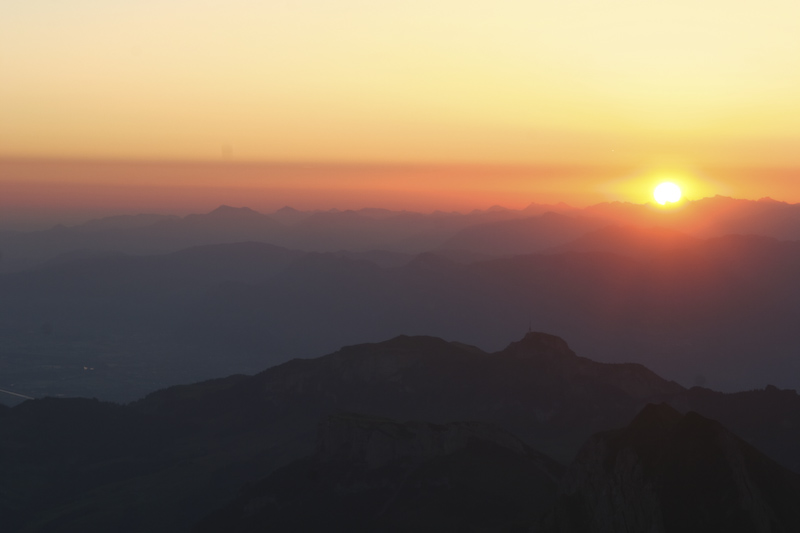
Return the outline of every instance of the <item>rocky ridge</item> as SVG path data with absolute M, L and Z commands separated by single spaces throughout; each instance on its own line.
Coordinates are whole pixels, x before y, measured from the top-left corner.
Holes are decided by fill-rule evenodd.
M 611 531 L 645 531 L 654 533 L 730 531 L 763 533 L 797 531 L 800 525 L 800 476 L 783 468 L 734 435 L 717 422 L 693 412 L 682 414 L 665 404 L 655 405 L 650 404 L 625 429 L 601 433 L 591 438 L 584 446 L 560 483 L 558 503 L 540 527 L 541 531 L 564 533 L 589 533 Z

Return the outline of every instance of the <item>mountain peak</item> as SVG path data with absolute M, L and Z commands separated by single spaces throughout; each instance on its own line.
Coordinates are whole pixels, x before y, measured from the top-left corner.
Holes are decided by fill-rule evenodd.
M 540 332 L 529 332 L 519 341 L 511 344 L 503 351 L 516 358 L 521 359 L 526 359 L 539 358 L 550 359 L 573 358 L 577 356 L 563 339 L 557 336 Z
M 212 211 L 207 214 L 210 215 L 218 215 L 245 214 L 249 215 L 254 214 L 259 215 L 261 214 L 247 207 L 234 207 L 222 204 L 218 207 Z
M 232 238 L 236 240 L 260 240 L 261 236 L 245 236 L 247 231 L 257 228 L 261 230 L 266 228 L 273 229 L 280 224 L 266 215 L 247 207 L 234 207 L 226 205 L 221 205 L 215 209 L 205 214 L 190 214 L 183 217 L 183 222 L 191 227 L 193 226 L 201 228 L 205 231 L 212 228 L 232 233 L 222 239 L 227 240 Z M 219 236 L 214 237 L 213 241 L 208 242 L 209 237 L 206 233 L 204 240 L 208 243 L 220 243 Z

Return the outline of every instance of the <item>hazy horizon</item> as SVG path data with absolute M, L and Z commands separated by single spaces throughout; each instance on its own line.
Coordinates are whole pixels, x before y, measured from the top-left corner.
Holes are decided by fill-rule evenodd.
M 288 205 L 302 210 L 380 208 L 420 211 L 467 211 L 499 205 L 515 209 L 534 203 L 586 206 L 602 202 L 648 202 L 658 181 L 676 181 L 687 199 L 715 196 L 800 202 L 800 157 L 795 149 L 800 130 L 793 118 L 800 109 L 800 22 L 790 1 L 773 2 L 768 8 L 752 0 L 729 5 L 717 0 L 700 5 L 684 0 L 658 5 L 576 0 L 564 3 L 409 2 L 381 7 L 355 0 L 331 4 L 310 0 L 284 5 L 173 0 L 156 5 L 86 0 L 68 6 L 51 5 L 41 9 L 19 3 L 1 5 L 0 16 L 10 24 L 0 37 L 4 82 L 0 88 L 0 215 L 21 227 L 119 214 L 206 212 L 221 204 L 246 205 L 263 213 Z
M 577 209 L 605 202 L 652 203 L 655 184 L 666 179 L 679 183 L 688 201 L 717 195 L 752 200 L 766 197 L 790 203 L 800 202 L 800 182 L 794 178 L 798 170 L 781 168 L 718 168 L 665 171 L 615 167 L 488 165 L 321 163 L 285 162 L 134 161 L 53 159 L 0 159 L 0 227 L 21 230 L 43 229 L 58 223 L 69 225 L 107 216 L 152 213 L 181 215 L 207 212 L 221 205 L 244 206 L 266 213 L 288 206 L 302 211 L 374 208 L 420 212 L 484 210 L 497 205 L 510 209 L 522 209 L 531 204 L 566 204 Z

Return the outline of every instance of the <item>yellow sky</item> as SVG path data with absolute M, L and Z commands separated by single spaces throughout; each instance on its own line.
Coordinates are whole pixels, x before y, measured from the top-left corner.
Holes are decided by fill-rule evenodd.
M 673 0 L 666 2 L 588 0 L 532 1 L 407 0 L 401 3 L 358 0 L 302 0 L 258 2 L 242 0 L 70 0 L 6 0 L 0 4 L 0 157 L 32 157 L 292 161 L 499 163 L 523 164 L 726 165 L 793 166 L 800 162 L 800 8 L 796 1 Z

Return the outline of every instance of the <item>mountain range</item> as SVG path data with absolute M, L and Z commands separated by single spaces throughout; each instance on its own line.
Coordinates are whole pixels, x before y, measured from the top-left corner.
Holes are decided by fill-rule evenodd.
M 235 373 L 252 373 L 295 357 L 307 357 L 359 342 L 375 341 L 402 333 L 456 338 L 492 351 L 530 326 L 570 338 L 574 346 L 604 362 L 638 362 L 685 386 L 700 385 L 731 392 L 773 385 L 783 388 L 800 388 L 800 344 L 794 318 L 800 314 L 800 243 L 759 236 L 733 235 L 703 239 L 660 228 L 606 226 L 543 253 L 494 258 L 442 250 L 414 255 L 383 251 L 304 252 L 255 241 L 201 246 L 159 255 L 133 255 L 109 251 L 74 253 L 21 272 L 0 274 L 0 367 L 3 371 L 0 388 L 34 397 L 73 395 L 128 402 L 158 388 Z
M 495 255 L 516 255 L 542 252 L 576 239 L 588 232 L 610 226 L 630 226 L 647 229 L 657 227 L 704 239 L 732 234 L 759 235 L 784 240 L 800 240 L 800 205 L 765 199 L 752 201 L 718 196 L 684 203 L 679 208 L 663 209 L 649 204 L 605 203 L 578 209 L 564 205 L 532 204 L 521 211 L 496 207 L 464 213 L 436 211 L 428 214 L 380 209 L 340 210 L 303 212 L 287 207 L 270 214 L 263 214 L 246 207 L 221 206 L 208 213 L 179 216 L 154 214 L 122 215 L 93 220 L 71 227 L 57 225 L 47 231 L 0 231 L 0 272 L 17 271 L 34 266 L 63 254 L 79 251 L 113 251 L 131 254 L 163 254 L 194 246 L 249 241 L 262 242 L 300 250 L 321 252 L 383 250 L 391 252 L 413 254 L 436 250 L 452 250 Z
M 800 312 L 800 207 L 767 199 L 755 202 L 716 197 L 682 204 L 670 210 L 615 202 L 576 210 L 565 205 L 429 214 L 380 210 L 305 212 L 285 208 L 270 214 L 225 206 L 205 214 L 120 216 L 37 232 L 0 232 L 0 398 L 0 512 L 4 531 L 351 531 L 797 531 L 800 463 L 800 342 L 795 321 Z
M 714 517 L 738 513 L 754 524 L 772 523 L 771 529 L 742 526 L 741 531 L 791 531 L 797 522 L 789 502 L 797 502 L 800 437 L 800 399 L 795 392 L 772 388 L 732 394 L 679 386 L 640 365 L 599 363 L 576 355 L 559 336 L 531 332 L 522 339 L 491 355 L 467 344 L 426 337 L 401 336 L 385 342 L 350 346 L 320 358 L 293 360 L 250 377 L 242 375 L 160 390 L 126 406 L 76 398 L 31 400 L 0 411 L 0 505 L 9 531 L 187 531 L 249 531 L 269 525 L 279 531 L 302 530 L 279 524 L 327 524 L 335 530 L 367 531 L 391 522 L 401 531 L 417 530 L 425 524 L 462 525 L 469 531 L 525 531 L 538 526 L 548 531 L 582 531 L 583 523 L 561 520 L 575 504 L 586 510 L 574 520 L 588 520 L 604 532 L 613 518 L 593 495 L 587 475 L 606 483 L 632 483 L 617 489 L 656 487 L 643 495 L 648 507 L 661 509 L 662 531 L 672 531 L 707 507 Z M 697 500 L 696 510 L 673 516 L 675 486 L 711 472 L 705 486 L 717 491 L 731 475 L 744 476 L 752 499 Z M 696 452 L 719 458 L 705 471 L 675 470 Z M 642 476 L 617 476 L 612 459 Z

